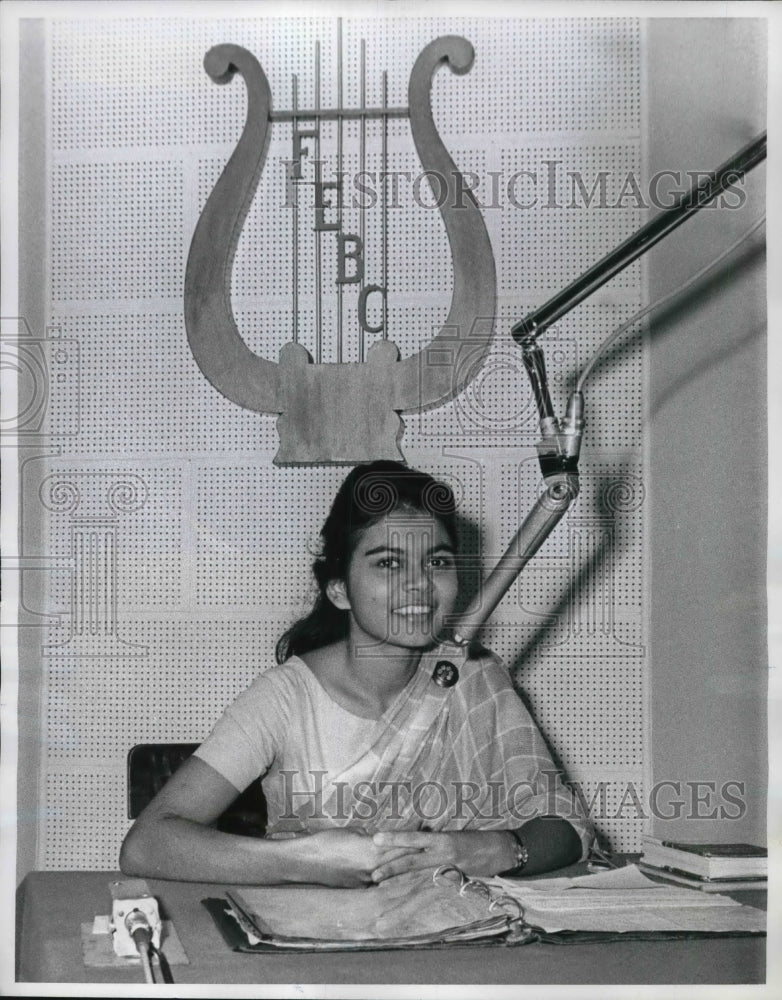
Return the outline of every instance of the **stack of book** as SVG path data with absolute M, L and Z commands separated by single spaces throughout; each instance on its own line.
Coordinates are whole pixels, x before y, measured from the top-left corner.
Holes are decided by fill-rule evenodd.
M 642 838 L 643 853 L 638 866 L 646 873 L 711 892 L 765 888 L 767 884 L 767 849 L 745 843 L 730 843 L 710 844 L 669 841 L 646 836 Z

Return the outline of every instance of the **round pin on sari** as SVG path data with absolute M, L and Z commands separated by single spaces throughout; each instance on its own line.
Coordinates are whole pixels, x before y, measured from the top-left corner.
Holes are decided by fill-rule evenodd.
M 447 660 L 438 660 L 433 671 L 432 678 L 436 684 L 444 688 L 450 687 L 457 683 L 459 676 L 458 668 L 451 662 Z

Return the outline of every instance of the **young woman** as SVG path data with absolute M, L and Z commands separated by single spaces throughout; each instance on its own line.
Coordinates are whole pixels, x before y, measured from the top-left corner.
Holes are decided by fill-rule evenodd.
M 562 783 L 542 739 L 502 666 L 491 653 L 473 654 L 442 642 L 457 601 L 456 522 L 454 496 L 448 487 L 398 463 L 382 461 L 356 467 L 341 486 L 322 531 L 323 550 L 313 567 L 320 592 L 312 612 L 292 627 L 277 644 L 278 666 L 263 672 L 227 710 L 195 754 L 183 764 L 134 823 L 122 846 L 120 865 L 126 874 L 189 880 L 255 884 L 301 882 L 353 887 L 404 872 L 451 863 L 476 876 L 523 870 L 528 875 L 564 866 L 587 854 L 591 830 L 576 800 Z M 241 791 L 261 774 L 270 822 L 264 839 L 218 832 L 211 826 Z

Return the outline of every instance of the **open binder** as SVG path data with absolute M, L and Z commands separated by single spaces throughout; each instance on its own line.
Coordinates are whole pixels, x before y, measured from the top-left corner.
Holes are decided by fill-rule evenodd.
M 706 897 L 695 890 L 654 884 L 633 867 L 599 876 L 519 882 L 500 879 L 482 880 L 468 876 L 452 865 L 444 865 L 433 871 L 410 873 L 367 888 L 343 889 L 312 886 L 269 886 L 228 888 L 225 898 L 203 900 L 229 947 L 242 952 L 308 952 L 438 948 L 469 945 L 513 946 L 538 941 L 563 944 L 588 941 L 756 935 L 765 933 L 765 913 L 724 897 Z
M 337 889 L 310 886 L 278 887 L 245 887 L 227 890 L 225 899 L 209 899 L 203 901 L 230 947 L 243 951 L 346 951 L 402 949 L 483 943 L 523 944 L 535 936 L 524 924 L 522 908 L 510 895 L 491 889 L 486 882 L 469 877 L 453 866 L 442 866 L 436 870 L 400 876 L 377 885 L 356 889 Z

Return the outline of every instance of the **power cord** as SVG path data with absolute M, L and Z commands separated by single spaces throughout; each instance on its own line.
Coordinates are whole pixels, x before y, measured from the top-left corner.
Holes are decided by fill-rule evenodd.
M 150 984 L 156 984 L 151 962 L 151 955 L 155 955 L 160 966 L 164 982 L 173 982 L 168 962 L 159 950 L 152 943 L 152 929 L 147 915 L 139 909 L 133 909 L 125 918 L 125 926 L 137 949 L 142 965 L 145 981 Z
M 153 945 L 151 947 L 152 953 L 157 960 L 160 970 L 163 982 L 167 984 L 173 984 L 174 980 L 168 960 L 164 953 Z

